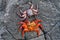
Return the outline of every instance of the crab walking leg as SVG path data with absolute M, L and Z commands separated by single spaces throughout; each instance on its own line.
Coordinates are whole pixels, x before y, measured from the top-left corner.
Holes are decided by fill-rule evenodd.
M 36 29 L 35 32 L 37 32 L 37 36 L 39 37 L 40 33 L 39 29 Z
M 24 29 L 22 32 L 22 38 L 24 38 L 24 33 L 29 31 L 27 30 L 29 29 Z
M 19 26 L 18 31 L 19 33 L 21 29 L 22 31 L 22 26 Z
M 36 30 L 34 31 L 36 31 L 38 36 L 40 35 L 40 30 L 38 29 L 40 25 L 41 24 L 37 24 L 36 26 Z
M 45 30 L 44 29 L 42 24 L 38 24 L 38 26 L 41 30 Z

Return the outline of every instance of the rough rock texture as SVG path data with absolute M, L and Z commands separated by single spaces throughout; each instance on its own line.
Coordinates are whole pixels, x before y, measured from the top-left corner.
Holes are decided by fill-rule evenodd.
M 38 37 L 36 37 L 36 33 L 35 32 L 31 32 L 25 33 L 25 40 L 56 40 L 60 40 L 60 0 L 0 0 L 0 40 L 15 40 L 22 39 L 21 34 L 22 33 L 17 31 L 18 27 L 17 22 L 21 21 L 20 20 L 20 19 L 16 13 L 17 13 L 19 9 L 17 8 L 16 4 L 21 5 L 23 7 L 22 10 L 25 10 L 29 8 L 29 5 L 25 4 L 29 1 L 33 1 L 31 2 L 35 5 L 38 5 L 39 14 L 38 14 L 37 18 L 41 19 L 44 21 L 42 23 L 45 29 L 44 30 L 48 33 L 44 34 L 40 29 L 41 33 L 42 34 Z M 46 39 L 45 38 L 46 36 Z

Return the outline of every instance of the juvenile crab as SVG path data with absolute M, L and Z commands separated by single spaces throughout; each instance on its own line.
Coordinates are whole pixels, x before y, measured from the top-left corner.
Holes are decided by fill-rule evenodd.
M 18 22 L 18 24 L 23 24 L 21 26 L 19 26 L 18 31 L 22 30 L 22 38 L 24 38 L 24 34 L 25 32 L 31 32 L 31 31 L 34 31 L 37 32 L 37 36 L 39 36 L 40 35 L 40 31 L 39 28 L 43 30 L 43 27 L 42 24 L 40 24 L 39 22 L 42 22 L 42 20 L 37 19 L 30 22 L 30 21 L 26 21 L 26 22 Z M 22 29 L 23 29 L 23 30 Z

